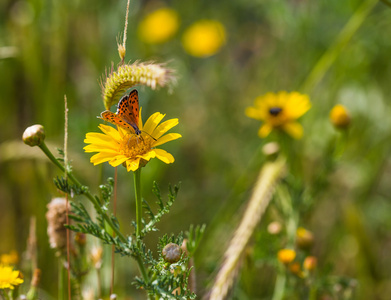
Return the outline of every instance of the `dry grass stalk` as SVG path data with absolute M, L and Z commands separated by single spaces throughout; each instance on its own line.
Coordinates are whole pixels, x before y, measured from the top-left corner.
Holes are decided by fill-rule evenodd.
M 235 233 L 224 256 L 224 261 L 220 270 L 217 275 L 216 280 L 210 294 L 210 300 L 220 300 L 225 299 L 233 283 L 235 276 L 238 271 L 240 259 L 247 244 L 269 203 L 273 193 L 275 185 L 284 172 L 285 160 L 281 158 L 273 162 L 266 163 L 260 173 L 248 205 L 240 224 Z

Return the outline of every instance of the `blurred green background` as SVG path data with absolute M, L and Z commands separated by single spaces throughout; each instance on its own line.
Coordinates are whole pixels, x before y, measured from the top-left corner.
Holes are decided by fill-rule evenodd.
M 204 296 L 213 281 L 222 255 L 240 217 L 263 160 L 260 147 L 274 138 L 259 139 L 257 133 L 260 123 L 245 117 L 244 111 L 258 95 L 281 90 L 307 92 L 310 96 L 313 106 L 302 120 L 305 132 L 303 140 L 291 142 L 300 150 L 295 158 L 303 168 L 300 184 L 309 189 L 314 178 L 320 175 L 328 158 L 327 146 L 336 137 L 347 139 L 346 150 L 310 209 L 303 212 L 300 224 L 313 232 L 315 239 L 313 254 L 318 257 L 320 269 L 333 264 L 331 273 L 358 279 L 357 299 L 388 299 L 391 292 L 391 106 L 391 8 L 382 2 L 377 3 L 347 45 L 338 51 L 335 61 L 319 83 L 307 90 L 299 90 L 314 65 L 328 49 L 347 22 L 364 1 L 360 0 L 295 0 L 133 1 L 130 8 L 126 61 L 168 62 L 167 66 L 176 70 L 177 82 L 171 94 L 166 87 L 153 91 L 146 87 L 138 87 L 144 119 L 152 113 L 158 111 L 166 114 L 166 118 L 179 118 L 180 124 L 171 131 L 181 133 L 184 137 L 161 147 L 174 155 L 176 162 L 169 166 L 157 160 L 148 163 L 142 175 L 144 197 L 153 203 L 152 181 L 156 179 L 164 195 L 169 184 L 181 183 L 180 194 L 170 214 L 162 220 L 160 233 L 154 233 L 146 240 L 154 250 L 157 238 L 161 233 L 186 231 L 190 224 L 207 224 L 208 230 L 195 259 L 199 294 Z M 36 216 L 39 252 L 39 266 L 42 270 L 42 299 L 55 298 L 57 265 L 53 250 L 49 248 L 46 230 L 45 207 L 52 197 L 59 195 L 51 180 L 59 173 L 38 149 L 25 146 L 21 140 L 24 129 L 33 124 L 42 124 L 46 131 L 46 140 L 50 148 L 63 147 L 64 93 L 68 97 L 69 115 L 69 149 L 75 174 L 95 192 L 99 182 L 98 169 L 88 162 L 91 155 L 83 152 L 85 133 L 95 131 L 101 122 L 97 117 L 104 109 L 99 82 L 111 65 L 119 62 L 116 42 L 124 27 L 126 1 L 89 1 L 1 0 L 0 8 L 0 254 L 16 249 L 22 255 L 26 248 L 30 216 Z M 227 42 L 215 55 L 205 58 L 191 57 L 181 46 L 181 36 L 189 25 L 201 19 L 215 19 L 225 26 Z M 162 44 L 148 46 L 137 36 L 137 26 L 145 15 L 163 5 L 178 11 L 181 23 L 174 37 Z M 270 299 L 274 282 L 255 255 L 251 268 L 245 268 L 244 275 L 239 277 L 234 297 L 238 299 Z M 134 218 L 133 175 L 120 168 L 119 173 L 119 216 L 124 232 L 131 233 L 130 220 Z M 132 277 L 138 272 L 131 259 L 118 258 L 117 293 L 124 299 L 138 297 L 131 285 Z M 329 111 L 335 103 L 343 103 L 353 116 L 349 136 L 340 137 L 329 122 Z M 272 215 L 268 214 L 259 227 L 259 232 L 263 232 Z M 104 168 L 105 176 L 113 176 L 113 169 L 106 164 Z M 105 278 L 105 288 L 109 286 L 109 274 Z M 255 248 L 263 246 L 256 242 Z

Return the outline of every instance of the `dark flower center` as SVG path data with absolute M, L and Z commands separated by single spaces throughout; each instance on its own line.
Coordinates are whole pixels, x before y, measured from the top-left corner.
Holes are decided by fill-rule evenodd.
M 269 109 L 269 113 L 273 116 L 277 116 L 282 110 L 282 108 L 278 107 L 273 107 Z

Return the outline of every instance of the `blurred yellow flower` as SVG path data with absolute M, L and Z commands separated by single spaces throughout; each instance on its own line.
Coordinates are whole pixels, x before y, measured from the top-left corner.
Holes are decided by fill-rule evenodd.
M 302 227 L 299 227 L 296 232 L 296 242 L 298 247 L 304 249 L 306 249 L 312 246 L 314 239 L 312 232 Z
M 350 115 L 346 108 L 342 105 L 338 104 L 334 106 L 330 112 L 330 120 L 333 125 L 337 128 L 342 129 L 347 128 L 349 125 L 351 120 Z
M 8 266 L 4 266 L 0 265 L 0 289 L 14 289 L 14 286 L 18 285 L 24 282 L 22 278 L 20 278 L 20 271 L 15 270 L 14 271 L 12 267 Z
M 303 264 L 303 268 L 306 270 L 310 271 L 314 270 L 317 266 L 317 258 L 313 256 L 307 256 L 304 260 Z
M 145 42 L 151 44 L 157 44 L 165 42 L 174 36 L 178 29 L 179 25 L 179 18 L 177 13 L 175 10 L 168 8 L 163 8 L 156 10 L 146 16 L 140 23 L 138 27 L 138 34 L 140 39 Z
M 263 138 L 269 135 L 273 129 L 282 129 L 294 138 L 299 140 L 303 134 L 303 128 L 296 120 L 303 115 L 310 109 L 311 105 L 309 98 L 307 95 L 296 92 L 288 93 L 284 91 L 280 91 L 278 94 L 272 93 L 267 93 L 266 95 L 255 98 L 254 107 L 248 107 L 245 112 L 247 116 L 254 119 L 264 121 L 258 132 L 259 136 Z
M 226 40 L 226 33 L 224 27 L 220 22 L 213 20 L 200 20 L 195 23 L 188 28 L 184 33 L 182 39 L 182 43 L 184 48 L 186 52 L 193 56 L 198 57 L 207 57 L 213 55 L 219 51 L 221 47 L 225 44 Z
M 103 133 L 87 133 L 84 142 L 90 144 L 84 147 L 85 152 L 99 152 L 91 157 L 90 161 L 95 165 L 108 161 L 111 166 L 115 167 L 121 164 L 125 165 L 128 171 L 135 171 L 139 168 L 144 166 L 150 159 L 155 157 L 168 164 L 174 162 L 174 157 L 169 153 L 164 150 L 155 148 L 156 147 L 170 141 L 180 138 L 181 134 L 175 133 L 164 134 L 169 130 L 178 124 L 178 119 L 171 119 L 159 124 L 165 115 L 158 112 L 149 117 L 144 127 L 140 115 L 138 127 L 142 133 L 139 136 L 120 127 L 117 130 L 113 127 L 101 124 L 99 127 Z
M 296 256 L 296 252 L 292 249 L 280 249 L 277 254 L 278 260 L 284 264 L 288 264 L 292 262 L 295 258 Z
M 17 264 L 17 263 L 19 259 L 18 254 L 16 251 L 12 251 L 8 254 L 2 254 L 0 258 L 0 264 L 7 265 L 13 265 Z

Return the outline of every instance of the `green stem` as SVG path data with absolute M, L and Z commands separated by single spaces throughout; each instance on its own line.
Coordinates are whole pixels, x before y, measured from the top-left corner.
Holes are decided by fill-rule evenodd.
M 275 287 L 273 295 L 272 300 L 279 300 L 283 299 L 285 292 L 286 277 L 285 270 L 281 270 L 281 267 L 277 275 Z
M 61 257 L 59 257 L 58 260 L 58 281 L 58 298 L 59 300 L 63 300 L 65 299 L 65 295 L 64 282 L 64 270 Z
M 136 235 L 137 239 L 141 239 L 141 233 L 142 221 L 141 223 L 142 217 L 142 209 L 141 188 L 141 168 L 140 168 L 135 171 L 134 172 L 134 184 L 135 192 L 136 212 Z
M 98 214 L 101 215 L 116 234 L 121 240 L 122 242 L 126 242 L 127 240 L 125 237 L 114 224 L 111 219 L 102 209 L 99 204 L 97 200 L 89 191 L 85 191 L 84 194 L 91 202 L 94 206 Z M 47 147 L 45 143 L 43 141 L 39 147 L 41 148 L 41 149 L 50 160 L 63 172 L 67 172 L 67 175 L 69 179 L 81 189 L 83 186 L 74 176 L 72 173 L 67 170 L 65 170 L 65 167 L 58 161 Z
M 141 240 L 142 218 L 142 208 L 141 187 L 141 168 L 140 168 L 135 171 L 134 172 L 134 185 L 135 191 L 136 213 L 136 233 L 137 243 Z M 138 255 L 137 254 L 136 258 L 140 271 L 144 280 L 148 285 L 149 282 L 149 277 L 147 273 L 146 269 L 140 256 Z
M 351 17 L 339 34 L 333 43 L 321 57 L 313 68 L 305 81 L 302 85 L 300 90 L 308 93 L 319 83 L 329 68 L 334 62 L 340 53 L 342 49 L 346 46 L 378 1 L 379 0 L 368 0 L 363 2 L 356 11 Z M 383 1 L 383 3 L 388 4 L 387 2 Z

